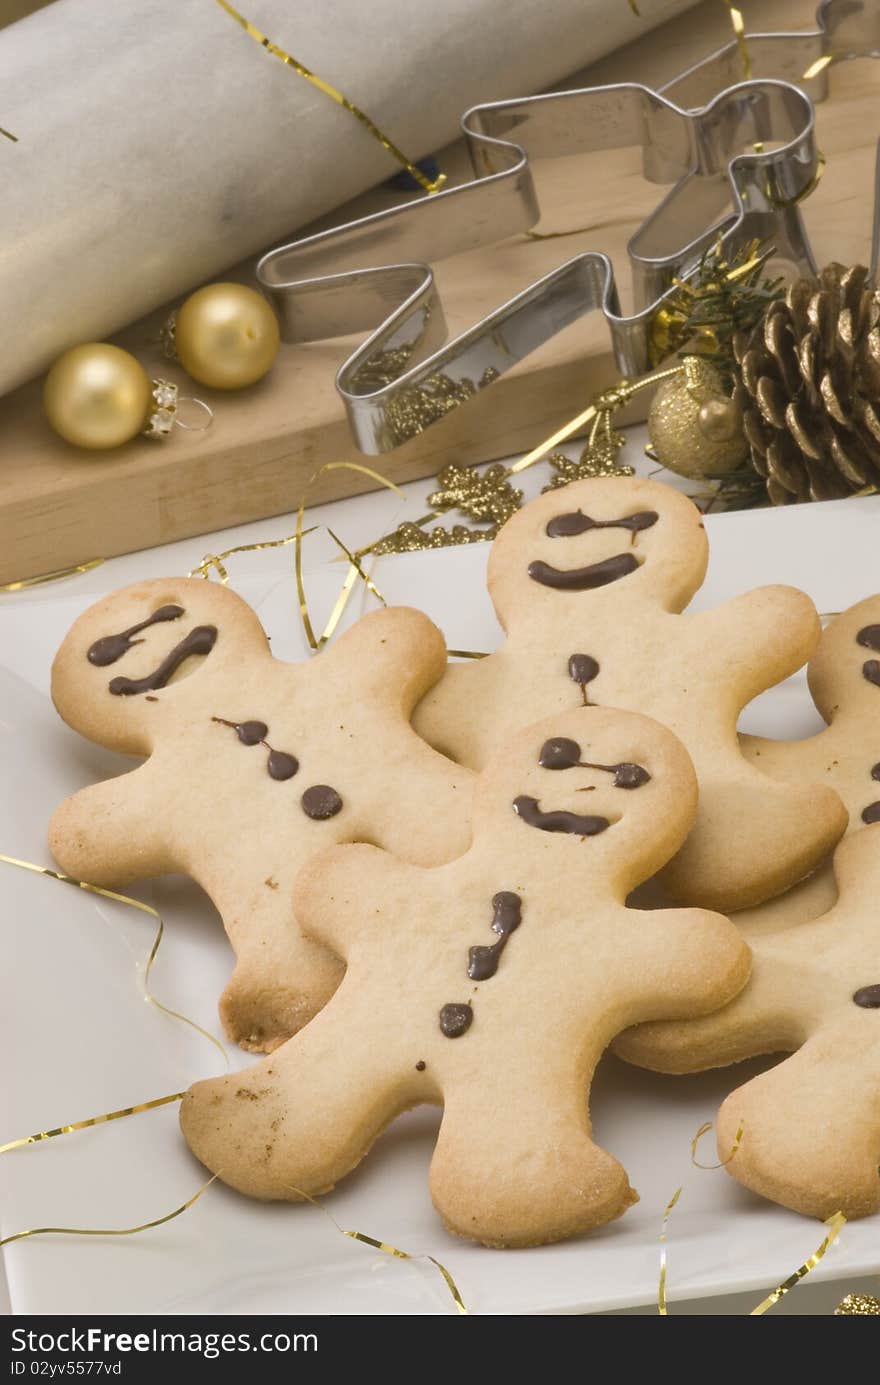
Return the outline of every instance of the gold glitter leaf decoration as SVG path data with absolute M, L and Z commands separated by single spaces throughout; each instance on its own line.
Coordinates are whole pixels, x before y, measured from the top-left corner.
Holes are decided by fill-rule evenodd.
M 493 464 L 481 475 L 471 468 L 452 463 L 443 468 L 438 475 L 438 489 L 428 497 L 428 504 L 437 510 L 457 509 L 462 513 L 479 522 L 489 522 L 499 527 L 519 509 L 523 500 L 523 492 L 513 487 L 509 481 L 507 469 L 501 464 Z
M 846 1295 L 835 1310 L 835 1315 L 871 1315 L 880 1316 L 880 1299 L 870 1294 L 863 1294 L 851 1293 Z

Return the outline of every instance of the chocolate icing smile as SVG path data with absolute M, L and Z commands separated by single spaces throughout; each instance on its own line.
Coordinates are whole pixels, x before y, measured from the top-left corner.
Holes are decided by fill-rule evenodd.
M 131 638 L 152 625 L 178 619 L 184 614 L 184 608 L 170 604 L 158 608 L 150 617 L 117 634 L 113 634 L 97 639 L 87 651 L 87 658 L 93 665 L 101 667 L 107 666 L 117 661 L 132 647 L 144 641 Z
M 540 560 L 529 563 L 528 576 L 542 585 L 559 590 L 580 591 L 595 589 L 609 584 L 633 572 L 640 565 L 632 553 L 623 553 L 590 565 L 575 569 L 559 569 Z
M 513 802 L 513 809 L 525 824 L 543 831 L 569 833 L 585 837 L 599 834 L 610 826 L 609 819 L 600 816 L 580 815 L 562 810 L 542 811 L 536 798 L 520 794 Z
M 550 520 L 545 531 L 549 537 L 573 537 L 594 529 L 623 528 L 634 534 L 651 527 L 658 521 L 659 515 L 653 511 L 638 512 L 626 518 L 601 521 L 595 520 L 579 510 L 557 516 Z
M 215 626 L 197 626 L 173 648 L 153 672 L 140 679 L 131 679 L 120 676 L 113 678 L 108 685 L 110 693 L 114 695 L 133 695 L 164 688 L 177 669 L 192 655 L 209 655 L 217 640 L 218 632 Z

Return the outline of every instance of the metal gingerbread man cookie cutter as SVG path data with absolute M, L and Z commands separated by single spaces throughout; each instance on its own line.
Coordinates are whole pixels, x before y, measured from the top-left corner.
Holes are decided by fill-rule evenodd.
M 467 399 L 570 324 L 597 308 L 604 313 L 618 367 L 627 376 L 649 369 L 648 325 L 677 278 L 686 278 L 719 235 L 728 251 L 751 239 L 772 240 L 778 256 L 808 274 L 816 268 L 798 206 L 817 180 L 820 158 L 815 144 L 813 103 L 827 96 L 827 67 L 834 62 L 880 54 L 880 0 L 823 0 L 814 32 L 750 34 L 746 41 L 754 78 L 737 82 L 743 59 L 735 39 L 656 90 L 632 82 L 476 105 L 461 120 L 474 172 L 474 180 L 292 242 L 264 255 L 257 265 L 257 279 L 278 310 L 285 340 L 303 342 L 367 330 L 369 336 L 342 364 L 336 378 L 357 447 L 373 456 L 391 450 Z M 529 230 L 541 216 L 529 159 L 641 146 L 644 176 L 653 183 L 674 185 L 629 241 L 635 311 L 622 314 L 611 260 L 597 250 L 574 255 L 450 341 L 428 254 L 438 260 Z

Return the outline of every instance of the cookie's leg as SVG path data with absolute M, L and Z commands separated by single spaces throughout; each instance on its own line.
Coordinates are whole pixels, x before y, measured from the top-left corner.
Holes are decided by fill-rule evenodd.
M 161 800 L 153 784 L 150 766 L 144 765 L 130 773 L 86 787 L 59 805 L 49 822 L 48 840 L 53 856 L 65 872 L 81 880 L 112 888 L 179 868 L 163 834 Z
M 616 1218 L 638 1199 L 621 1164 L 591 1140 L 587 1103 L 588 1080 L 573 1083 L 566 1072 L 564 1092 L 556 1087 L 559 1077 L 554 1060 L 535 1064 L 534 1052 L 530 1068 L 508 1063 L 490 1090 L 457 1089 L 446 1094 L 443 1120 L 431 1168 L 431 1191 L 434 1204 L 450 1231 L 491 1246 L 529 1246 L 567 1238 Z M 575 1055 L 565 1055 L 565 1067 L 570 1068 Z
M 258 883 L 255 894 L 220 907 L 236 957 L 236 966 L 220 1000 L 220 1016 L 229 1038 L 251 1051 L 270 1052 L 305 1026 L 332 996 L 342 978 L 345 965 L 325 946 L 304 937 L 295 918 L 289 882 L 272 879 Z
M 741 1146 L 726 1166 L 729 1173 L 753 1191 L 804 1214 L 825 1218 L 840 1210 L 850 1219 L 870 1214 L 880 1208 L 880 1036 L 865 1042 L 866 1021 L 875 1017 L 870 1013 L 814 1035 L 798 1052 L 730 1094 L 719 1111 L 717 1129 L 720 1157 L 727 1159 L 741 1123 L 743 1129 Z
M 181 1125 L 186 1140 L 197 1157 L 230 1186 L 256 1198 L 295 1200 L 324 1193 L 359 1163 L 383 1128 L 398 1112 L 418 1099 L 404 1078 L 399 1078 L 375 1028 L 363 1031 L 363 1022 L 370 1017 L 356 997 L 354 1006 L 340 990 L 335 1001 L 298 1036 L 248 1070 L 195 1084 L 182 1100 Z

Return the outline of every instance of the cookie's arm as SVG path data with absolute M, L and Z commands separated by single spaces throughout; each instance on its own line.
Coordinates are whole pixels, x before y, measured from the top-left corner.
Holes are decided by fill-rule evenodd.
M 866 1038 L 872 1023 L 862 1024 L 863 1014 L 813 1035 L 798 1052 L 733 1092 L 722 1104 L 716 1125 L 720 1158 L 727 1160 L 741 1126 L 741 1146 L 726 1165 L 728 1172 L 752 1190 L 807 1215 L 825 1218 L 840 1210 L 849 1218 L 870 1214 L 880 1208 L 880 1180 L 877 1169 L 880 1140 L 880 1105 L 876 1098 L 880 1076 L 880 1042 Z
M 687 1030 L 694 1028 L 694 1020 L 727 1005 L 745 986 L 751 970 L 751 953 L 737 928 L 724 916 L 699 909 L 627 911 L 625 922 L 617 929 L 618 951 L 622 966 L 623 1002 L 632 1019 L 657 1020 L 688 1020 Z M 633 1033 L 640 1034 L 645 1030 L 670 1030 L 675 1025 L 642 1023 Z M 621 1051 L 626 1058 L 638 1046 L 621 1040 Z
M 294 906 L 299 923 L 306 935 L 326 945 L 345 960 L 357 938 L 376 929 L 386 930 L 409 917 L 412 903 L 422 888 L 419 869 L 405 865 L 378 847 L 361 843 L 330 848 L 315 855 L 298 875 L 294 893 Z
M 821 624 L 813 602 L 803 593 L 793 587 L 774 585 L 756 589 L 735 598 L 721 606 L 686 619 L 690 643 L 701 651 L 702 662 L 717 666 L 719 683 L 730 689 L 739 708 L 761 692 L 797 671 L 813 654 L 821 635 Z
M 81 880 L 107 887 L 114 887 L 176 869 L 176 863 L 164 833 L 161 802 L 149 762 L 132 772 L 86 787 L 63 802 L 55 811 L 50 821 L 48 835 L 50 850 L 63 871 Z
M 417 703 L 445 672 L 447 660 L 445 641 L 440 631 L 429 618 L 420 611 L 403 606 L 387 608 L 364 616 L 321 655 L 322 665 L 333 665 L 348 686 L 358 691 L 363 701 L 376 696 L 393 705 L 408 719 Z
M 376 817 L 381 826 L 376 838 L 388 851 L 420 866 L 440 865 L 465 853 L 472 841 L 471 816 L 475 777 L 471 771 L 433 750 L 412 730 L 394 736 L 394 761 L 387 766 L 381 786 L 381 814 L 377 811 Z
M 689 1013 L 703 1017 L 641 1023 L 619 1035 L 613 1046 L 618 1055 L 636 1065 L 660 1072 L 675 1073 L 699 1072 L 765 1054 L 793 1050 L 803 1041 L 803 980 L 796 967 L 788 976 L 781 958 L 765 959 L 761 954 L 760 938 L 756 938 L 752 970 L 748 983 L 729 1003 L 709 1014 L 707 1003 Z M 692 967 L 700 967 L 700 940 L 691 934 L 691 954 L 669 959 L 670 971 L 686 976 Z M 707 917 L 701 910 L 672 911 L 674 916 L 694 915 Z

